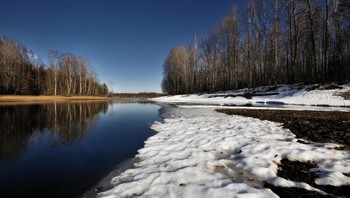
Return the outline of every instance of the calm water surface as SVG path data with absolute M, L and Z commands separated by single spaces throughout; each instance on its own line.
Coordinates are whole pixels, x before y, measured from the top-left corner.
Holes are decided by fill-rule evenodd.
M 138 149 L 142 148 L 146 139 L 154 134 L 149 128 L 155 120 L 159 121 L 158 112 L 160 107 L 154 104 L 108 102 L 101 102 L 85 103 L 59 103 L 7 106 L 0 106 L 0 197 L 75 197 L 81 195 L 111 171 L 116 165 L 124 160 L 132 157 L 136 154 Z

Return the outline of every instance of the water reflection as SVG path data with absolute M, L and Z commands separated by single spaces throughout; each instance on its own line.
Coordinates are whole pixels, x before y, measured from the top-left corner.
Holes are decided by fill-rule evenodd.
M 30 145 L 35 142 L 36 137 L 48 131 L 52 134 L 50 137 L 50 146 L 57 147 L 63 144 L 65 145 L 74 143 L 76 141 L 84 140 L 87 134 L 87 131 L 98 122 L 100 113 L 104 113 L 107 112 L 109 103 L 105 102 L 96 102 L 92 103 L 88 102 L 82 103 L 53 103 L 29 105 L 3 106 L 0 106 L 0 162 L 7 162 L 14 161 L 23 154 Z

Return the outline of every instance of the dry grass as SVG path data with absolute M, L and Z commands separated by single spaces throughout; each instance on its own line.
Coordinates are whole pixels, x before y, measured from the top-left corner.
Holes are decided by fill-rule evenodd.
M 341 96 L 346 100 L 350 100 L 350 91 L 346 92 L 344 92 L 339 95 Z
M 343 97 L 345 100 L 350 100 L 350 91 L 348 91 L 346 92 L 337 93 L 334 95 L 339 96 Z
M 80 102 L 85 101 L 104 101 L 114 99 L 110 97 L 94 96 L 29 96 L 9 95 L 2 95 L 4 96 L 0 96 L 0 104 L 2 105 L 6 104 L 23 103 L 27 103 L 46 102 L 59 102 L 76 101 Z

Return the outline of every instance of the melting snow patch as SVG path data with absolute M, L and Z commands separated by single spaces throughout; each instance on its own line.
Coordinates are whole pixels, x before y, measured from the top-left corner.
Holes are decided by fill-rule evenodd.
M 138 162 L 134 164 L 134 168 L 127 170 L 112 180 L 115 187 L 109 191 L 101 193 L 101 197 L 249 197 L 278 197 L 270 189 L 262 187 L 265 182 L 278 186 L 303 188 L 309 190 L 323 192 L 305 183 L 290 181 L 277 176 L 278 163 L 284 158 L 293 161 L 313 161 L 318 165 L 317 170 L 320 177 L 315 182 L 319 184 L 348 185 L 350 178 L 341 173 L 350 173 L 350 152 L 336 150 L 298 143 L 296 138 L 289 130 L 282 128 L 281 124 L 257 119 L 239 116 L 231 116 L 216 112 L 210 108 L 183 108 L 169 107 L 165 114 L 172 115 L 165 118 L 163 123 L 157 122 L 153 124 L 152 129 L 159 132 L 147 140 L 144 148 L 140 149 L 137 156 Z
M 194 94 L 190 95 L 186 95 L 166 96 L 153 99 L 154 100 L 160 102 L 183 103 L 219 105 L 244 105 L 249 103 L 252 104 L 293 105 L 321 106 L 326 107 L 331 106 L 346 107 L 350 107 L 350 100 L 344 100 L 344 98 L 338 95 L 345 92 L 350 92 L 350 87 L 348 83 L 347 85 L 323 85 L 325 86 L 313 85 L 304 86 L 298 85 L 279 85 L 273 92 L 269 91 L 272 87 L 259 87 L 251 89 L 244 89 L 229 91 L 222 93 L 218 93 L 198 95 Z M 328 86 L 333 88 L 331 89 L 324 89 Z M 250 97 L 241 97 L 246 95 L 250 95 Z

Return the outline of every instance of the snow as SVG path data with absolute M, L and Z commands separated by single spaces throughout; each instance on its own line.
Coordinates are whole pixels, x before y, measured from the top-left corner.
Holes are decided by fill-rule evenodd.
M 270 92 L 271 87 L 260 87 L 252 89 L 244 89 L 220 93 L 206 94 L 199 95 L 199 94 L 169 96 L 166 96 L 154 99 L 159 102 L 184 103 L 196 104 L 219 105 L 237 105 L 254 104 L 252 105 L 261 104 L 294 105 L 327 106 L 350 107 L 350 100 L 344 100 L 338 93 L 350 92 L 350 84 L 345 85 L 336 85 L 340 88 L 327 90 L 325 86 L 313 85 L 304 86 L 298 85 L 281 85 L 274 90 Z M 241 95 L 247 93 L 254 93 L 258 95 L 248 99 Z M 261 93 L 266 94 L 274 94 L 272 95 L 259 95 Z M 313 90 L 313 89 L 316 86 L 318 87 Z
M 307 87 L 299 90 L 286 86 L 278 87 L 278 95 L 268 96 L 259 96 L 248 99 L 242 97 L 226 98 L 222 95 L 229 93 L 198 95 L 187 95 L 156 98 L 155 100 L 170 103 L 190 103 L 198 105 L 163 105 L 164 122 L 155 122 L 151 128 L 158 133 L 146 140 L 144 148 L 139 150 L 133 167 L 128 169 L 112 179 L 113 188 L 98 195 L 102 197 L 219 197 L 279 197 L 269 189 L 262 186 L 267 182 L 276 186 L 302 188 L 319 192 L 326 195 L 326 193 L 305 183 L 291 181 L 277 176 L 278 164 L 284 158 L 292 161 L 311 162 L 317 164 L 317 168 L 312 169 L 318 176 L 314 183 L 321 185 L 331 185 L 335 186 L 350 185 L 350 178 L 342 173 L 350 173 L 350 151 L 336 150 L 340 145 L 328 143 L 315 143 L 303 144 L 298 142 L 298 138 L 287 129 L 283 128 L 281 123 L 234 115 L 228 115 L 216 112 L 212 105 L 227 103 L 244 104 L 248 102 L 266 101 L 278 101 L 288 104 L 300 104 L 300 110 L 307 109 L 309 105 L 350 106 L 350 102 L 334 94 L 340 92 L 349 91 L 349 85 L 344 85 L 343 89 L 329 90 L 317 90 L 307 91 Z M 267 88 L 258 88 L 254 91 L 263 91 Z M 234 91 L 235 95 L 245 90 Z

